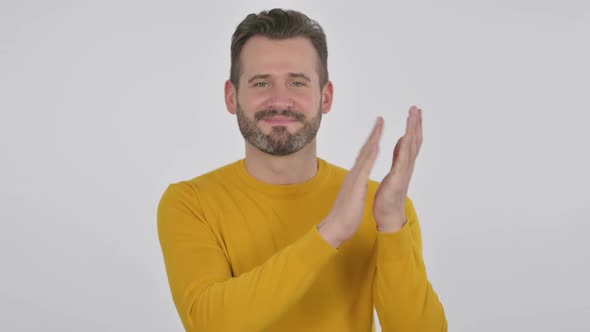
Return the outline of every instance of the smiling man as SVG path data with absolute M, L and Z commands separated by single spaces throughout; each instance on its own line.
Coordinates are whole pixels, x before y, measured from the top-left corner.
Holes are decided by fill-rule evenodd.
M 225 104 L 229 113 L 236 115 L 240 130 L 245 140 L 245 158 L 185 181 L 171 184 L 163 194 L 158 209 L 158 232 L 172 296 L 186 331 L 375 331 L 372 308 L 376 308 L 383 331 L 447 331 L 447 323 L 443 307 L 428 279 L 422 255 L 422 240 L 419 221 L 413 204 L 407 194 L 416 159 L 422 142 L 422 111 L 413 105 L 409 110 L 405 133 L 395 145 L 391 170 L 380 183 L 368 178 L 377 156 L 384 120 L 379 116 L 351 171 L 344 169 L 316 156 L 316 136 L 323 114 L 330 112 L 334 90 L 328 76 L 326 36 L 318 23 L 299 12 L 275 9 L 249 15 L 238 25 L 232 39 L 230 79 L 225 83 Z
M 296 64 L 305 63 L 304 59 L 313 59 L 315 51 L 310 41 L 303 37 L 297 37 L 285 40 L 272 40 L 262 36 L 254 36 L 242 47 L 242 61 L 245 65 L 235 64 L 238 68 L 243 67 L 248 69 L 247 79 L 244 84 L 244 104 L 259 111 L 252 115 L 253 119 L 248 115 L 235 95 L 239 82 L 235 85 L 229 80 L 226 84 L 226 95 L 231 98 L 227 101 L 230 112 L 237 115 L 238 123 L 242 134 L 249 145 L 246 149 L 251 149 L 250 154 L 258 150 L 264 154 L 283 156 L 291 155 L 307 146 L 315 137 L 320 125 L 322 112 L 321 103 L 317 99 L 320 95 L 319 81 L 313 82 L 309 75 L 315 71 L 312 64 L 307 63 L 305 70 L 310 74 L 294 71 L 304 69 Z M 283 87 L 282 96 L 269 96 L 276 88 L 270 87 L 285 84 L 279 81 L 285 79 L 280 71 L 293 70 L 285 74 L 289 84 Z M 288 97 L 283 94 L 298 90 L 298 96 Z M 264 74 L 252 74 L 250 73 L 264 71 L 269 72 Z M 315 111 L 315 113 L 298 113 L 306 110 Z M 316 110 L 312 109 L 314 103 L 319 105 Z M 287 63 L 291 68 L 285 67 Z M 259 128 L 259 122 L 263 127 Z

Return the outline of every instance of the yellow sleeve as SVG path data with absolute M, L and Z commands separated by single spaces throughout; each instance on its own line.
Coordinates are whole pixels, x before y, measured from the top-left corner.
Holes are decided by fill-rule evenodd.
M 163 195 L 158 206 L 158 234 L 172 296 L 183 325 L 187 331 L 206 331 L 210 332 L 223 331 L 259 331 L 270 325 L 297 302 L 311 285 L 318 275 L 320 269 L 338 252 L 322 238 L 315 226 L 293 243 L 270 257 L 265 263 L 237 277 L 232 277 L 229 260 L 203 215 L 198 199 L 197 188 L 186 182 L 180 182 L 169 186 Z
M 406 210 L 407 222 L 400 231 L 392 233 L 377 233 L 377 257 L 376 270 L 374 278 L 373 293 L 374 304 L 377 311 L 383 332 L 406 331 L 418 332 L 447 331 L 447 322 L 443 306 L 427 277 L 426 270 L 422 255 L 422 239 L 419 221 L 413 204 L 410 198 L 406 199 Z

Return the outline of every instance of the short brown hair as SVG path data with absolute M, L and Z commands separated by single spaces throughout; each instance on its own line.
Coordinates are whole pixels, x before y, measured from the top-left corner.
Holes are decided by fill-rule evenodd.
M 318 23 L 302 13 L 292 10 L 285 10 L 276 8 L 269 11 L 262 11 L 257 14 L 249 14 L 237 27 L 232 37 L 231 50 L 231 57 L 230 80 L 236 88 L 238 88 L 240 72 L 240 57 L 242 49 L 247 40 L 252 37 L 258 35 L 264 36 L 271 39 L 284 39 L 302 36 L 308 38 L 312 43 L 319 57 L 318 74 L 321 88 L 329 81 L 327 65 L 327 59 L 328 55 L 326 37 L 322 28 Z

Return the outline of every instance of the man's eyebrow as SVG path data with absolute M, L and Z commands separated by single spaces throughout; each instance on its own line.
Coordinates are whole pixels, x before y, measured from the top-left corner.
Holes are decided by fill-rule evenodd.
M 257 79 L 265 79 L 270 77 L 270 74 L 257 74 L 253 76 L 248 80 L 248 84 L 249 83 Z
M 292 72 L 288 74 L 289 77 L 294 78 L 302 78 L 310 82 L 311 82 L 311 80 L 308 76 L 303 73 L 292 73 Z M 266 79 L 270 77 L 272 75 L 268 74 L 256 74 L 249 79 L 248 82 L 249 83 L 257 79 Z
M 302 78 L 310 82 L 311 82 L 311 79 L 303 73 L 289 73 L 289 77 L 296 78 Z

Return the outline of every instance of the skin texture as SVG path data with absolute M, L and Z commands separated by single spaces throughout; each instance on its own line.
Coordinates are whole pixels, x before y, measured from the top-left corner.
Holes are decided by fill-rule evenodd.
M 415 165 L 422 143 L 423 138 L 422 131 L 422 110 L 412 105 L 409 111 L 409 116 L 407 117 L 406 132 L 398 141 L 394 149 L 391 169 L 381 182 L 376 194 L 373 209 L 373 213 L 378 223 L 379 230 L 385 232 L 395 232 L 402 228 L 406 221 L 405 212 L 406 197 Z
M 240 83 L 237 90 L 229 80 L 225 82 L 225 101 L 228 112 L 238 115 L 238 123 L 245 138 L 245 160 L 247 170 L 256 178 L 269 184 L 290 184 L 303 182 L 315 176 L 317 170 L 316 135 L 322 115 L 328 113 L 331 108 L 333 92 L 332 82 L 328 82 L 324 87 L 320 87 L 317 68 L 318 56 L 312 44 L 308 39 L 301 37 L 282 40 L 273 40 L 260 36 L 254 36 L 247 41 L 242 49 Z M 268 135 L 267 141 L 273 145 L 288 149 L 290 144 L 294 144 L 291 154 L 278 153 L 272 154 L 258 148 L 262 143 L 250 142 L 253 133 Z M 274 113 L 295 117 L 298 121 L 289 124 L 275 125 L 256 120 Z M 308 143 L 302 147 L 293 141 L 298 139 Z M 247 82 L 258 74 L 269 76 Z M 304 74 L 310 81 L 300 77 L 291 77 L 292 74 Z M 245 130 L 254 123 L 257 128 Z
M 322 88 L 319 82 L 317 53 L 308 39 L 299 37 L 282 40 L 272 40 L 262 36 L 254 36 L 245 43 L 240 59 L 241 69 L 238 88 L 228 80 L 225 84 L 225 101 L 228 112 L 237 116 L 239 129 L 245 140 L 245 162 L 248 172 L 257 179 L 270 184 L 289 184 L 305 182 L 317 174 L 317 151 L 316 134 L 320 127 L 322 115 L 330 112 L 334 93 L 333 83 L 329 80 Z M 395 145 L 391 170 L 383 179 L 376 194 L 373 211 L 380 232 L 397 232 L 405 225 L 405 201 L 414 167 L 422 142 L 422 110 L 413 105 L 409 111 L 405 133 Z M 379 151 L 379 144 L 384 124 L 383 117 L 378 117 L 373 130 L 358 155 L 354 165 L 345 179 L 332 211 L 318 226 L 321 235 L 336 248 L 354 235 L 361 223 L 369 176 Z M 264 120 L 272 116 L 282 116 L 295 120 L 288 123 L 272 123 Z
M 320 126 L 322 114 L 320 109 L 311 119 L 307 120 L 306 117 L 289 109 L 279 110 L 271 109 L 261 111 L 255 114 L 254 119 L 250 119 L 246 114 L 238 101 L 237 106 L 237 114 L 238 124 L 241 132 L 246 141 L 260 150 L 269 154 L 277 156 L 283 156 L 292 154 L 298 151 L 310 143 L 315 137 Z M 277 115 L 286 117 L 302 123 L 302 128 L 293 134 L 289 130 L 289 125 L 276 124 L 272 126 L 268 134 L 258 127 L 257 123 L 263 120 Z M 266 84 L 266 82 L 261 82 L 258 84 Z M 299 82 L 294 82 L 294 84 L 299 84 Z
M 422 111 L 413 105 L 409 111 L 405 135 L 399 139 L 394 149 L 392 166 L 389 172 L 381 182 L 375 196 L 373 211 L 380 232 L 397 232 L 406 224 L 405 210 L 406 196 L 416 160 L 422 141 Z M 379 150 L 379 144 L 384 124 L 383 118 L 378 117 L 371 134 L 361 149 L 353 167 L 345 179 L 332 211 L 328 217 L 319 225 L 320 233 L 336 248 L 355 234 L 361 222 L 366 195 L 369 176 Z

